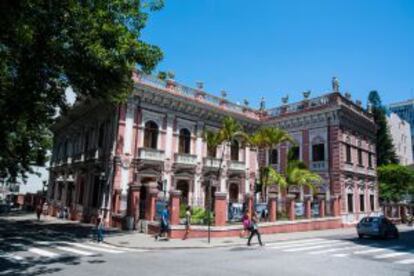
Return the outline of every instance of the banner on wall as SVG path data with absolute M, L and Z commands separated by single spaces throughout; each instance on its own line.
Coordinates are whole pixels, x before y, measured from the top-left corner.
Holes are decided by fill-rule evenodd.
M 315 202 L 316 203 L 312 203 L 312 209 L 311 207 L 312 211 L 312 216 L 319 216 L 319 203 Z
M 295 205 L 295 212 L 296 216 L 304 216 L 305 209 L 304 207 L 304 203 L 302 202 L 296 202 Z
M 241 203 L 229 203 L 228 212 L 228 220 L 231 221 L 241 221 L 243 217 L 243 204 Z

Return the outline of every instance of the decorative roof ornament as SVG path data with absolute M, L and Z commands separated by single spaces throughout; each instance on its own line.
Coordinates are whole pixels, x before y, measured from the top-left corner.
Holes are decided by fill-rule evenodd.
M 265 99 L 262 95 L 260 103 L 260 111 L 264 111 L 265 109 Z
M 332 79 L 332 91 L 335 92 L 339 92 L 339 80 L 334 76 Z
M 356 100 L 355 102 L 357 106 L 361 107 L 362 106 L 362 102 L 360 100 Z
M 283 104 L 287 105 L 285 104 L 287 104 L 289 99 L 289 95 L 284 96 L 286 97 L 282 97 L 282 99 L 281 99 Z
M 307 100 L 309 97 L 311 93 L 311 90 L 306 90 L 308 91 L 304 91 L 303 94 L 304 99 Z
M 372 105 L 373 104 L 369 103 L 367 105 L 367 112 L 371 114 L 372 112 Z
M 204 83 L 201 81 L 197 81 L 196 84 L 197 89 L 199 90 L 203 90 L 204 86 Z
M 249 106 L 249 101 L 246 99 L 244 99 L 243 102 L 244 106 L 247 106 L 245 107 Z
M 346 99 L 351 100 L 352 97 L 350 93 L 349 92 L 345 92 L 345 94 L 344 94 Z
M 227 93 L 224 89 L 222 90 L 221 91 L 221 96 L 222 98 L 226 98 L 228 94 Z

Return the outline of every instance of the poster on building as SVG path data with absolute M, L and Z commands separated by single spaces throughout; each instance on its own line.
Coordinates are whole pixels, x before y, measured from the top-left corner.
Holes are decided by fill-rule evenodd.
M 316 203 L 312 203 L 312 209 L 311 207 L 312 211 L 312 216 L 319 216 L 319 203 L 315 202 Z
M 155 204 L 156 206 L 155 218 L 156 220 L 160 220 L 162 212 L 163 211 L 166 204 L 166 201 L 165 201 L 161 199 L 157 199 Z
M 228 220 L 231 221 L 241 221 L 243 216 L 243 204 L 241 203 L 229 203 L 228 212 Z
M 267 203 L 256 203 L 255 206 L 255 210 L 256 214 L 260 220 L 267 220 L 268 216 L 268 207 Z
M 295 210 L 296 216 L 301 217 L 299 216 L 304 216 L 304 203 L 302 202 L 296 202 L 295 205 Z

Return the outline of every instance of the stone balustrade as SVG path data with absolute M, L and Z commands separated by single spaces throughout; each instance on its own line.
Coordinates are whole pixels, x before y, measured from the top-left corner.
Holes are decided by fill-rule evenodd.
M 139 158 L 144 160 L 161 161 L 161 162 L 165 160 L 165 152 L 161 150 L 149 148 L 140 148 L 139 151 Z
M 176 153 L 175 156 L 175 162 L 179 164 L 189 165 L 194 166 L 197 164 L 197 156 L 195 155 L 180 153 Z

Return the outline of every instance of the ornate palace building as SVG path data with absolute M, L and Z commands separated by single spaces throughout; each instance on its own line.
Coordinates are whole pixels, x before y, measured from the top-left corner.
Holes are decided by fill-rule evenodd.
M 292 153 L 312 170 L 319 173 L 323 179 L 323 184 L 318 186 L 316 194 L 292 185 L 287 191 L 281 191 L 276 184 L 268 188 L 268 198 L 277 198 L 278 210 L 283 210 L 287 199 L 292 197 L 296 203 L 311 199 L 311 205 L 322 199 L 324 204 L 317 208 L 327 215 L 340 217 L 345 224 L 355 223 L 361 217 L 378 211 L 378 188 L 376 174 L 375 127 L 372 116 L 362 108 L 360 101 L 353 102 L 349 94 L 341 95 L 336 80 L 333 81 L 333 91 L 316 98 L 310 98 L 310 92 L 304 92 L 302 101 L 288 104 L 288 98 L 283 98 L 282 106 L 265 110 L 263 101 L 259 110 L 229 102 L 224 92 L 221 98 L 206 93 L 201 83 L 194 89 L 179 84 L 172 80 L 163 80 L 137 72 L 134 76 L 135 90 L 126 104 L 114 107 L 97 101 L 87 100 L 77 102 L 68 114 L 62 117 L 54 127 L 54 145 L 51 163 L 48 196 L 52 213 L 56 213 L 59 206 L 69 207 L 72 219 L 89 221 L 102 212 L 107 223 L 118 225 L 126 216 L 136 221 L 153 221 L 156 215 L 156 201 L 180 194 L 180 201 L 193 206 L 206 206 L 207 184 L 212 183 L 213 196 L 230 203 L 242 203 L 252 195 L 257 181 L 259 162 L 269 164 L 281 172 L 287 167 L 287 151 L 293 146 Z M 209 149 L 203 139 L 203 130 L 217 130 L 226 116 L 234 117 L 250 134 L 261 126 L 274 126 L 288 131 L 296 141 L 297 145 L 282 144 L 276 148 L 258 152 L 255 148 L 244 147 L 236 140 L 226 149 L 220 177 L 216 176 L 224 146 Z M 226 209 L 227 205 L 222 204 L 214 210 Z

